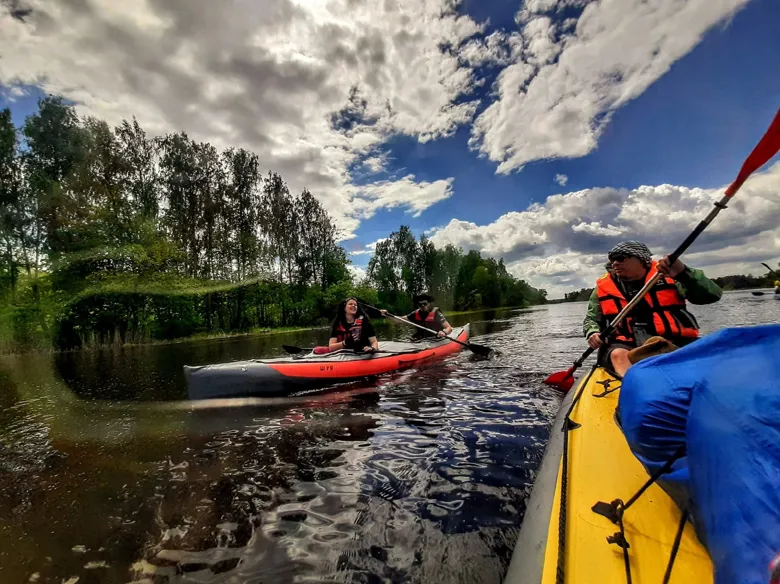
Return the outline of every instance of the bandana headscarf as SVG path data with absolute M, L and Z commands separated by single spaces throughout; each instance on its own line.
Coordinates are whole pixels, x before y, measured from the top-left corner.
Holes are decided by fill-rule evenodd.
M 619 243 L 608 252 L 608 258 L 612 261 L 615 256 L 635 257 L 649 266 L 652 260 L 652 255 L 648 247 L 643 243 L 636 241 L 628 241 Z

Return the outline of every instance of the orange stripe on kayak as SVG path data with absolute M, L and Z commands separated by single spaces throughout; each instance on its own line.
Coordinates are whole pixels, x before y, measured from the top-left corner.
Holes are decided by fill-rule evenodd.
M 404 368 L 412 367 L 417 364 L 430 360 L 436 357 L 442 357 L 458 352 L 463 346 L 453 342 L 444 345 L 440 345 L 411 354 L 400 353 L 396 355 L 371 356 L 360 360 L 328 362 L 324 360 L 312 363 L 303 362 L 267 364 L 271 368 L 283 375 L 290 378 L 301 378 L 344 379 L 376 375 Z M 467 342 L 468 335 L 465 329 L 457 338 L 462 342 Z

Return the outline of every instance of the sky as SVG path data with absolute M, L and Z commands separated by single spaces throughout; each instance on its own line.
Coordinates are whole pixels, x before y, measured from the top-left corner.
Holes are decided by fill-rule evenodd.
M 9 107 L 19 125 L 47 92 L 63 95 L 84 115 L 95 115 L 115 125 L 134 116 L 150 134 L 181 131 L 219 147 L 240 146 L 258 152 L 263 168 L 281 173 L 294 192 L 307 187 L 335 218 L 357 274 L 363 274 L 376 243 L 404 224 L 441 246 L 451 244 L 504 260 L 510 272 L 555 296 L 593 284 L 612 245 L 631 238 L 646 242 L 657 258 L 671 252 L 712 207 L 780 108 L 779 39 L 780 2 L 769 0 L 223 0 L 0 0 L 0 108 Z M 780 263 L 780 163 L 776 158 L 751 180 L 682 259 L 712 276 L 763 272 L 760 262 Z

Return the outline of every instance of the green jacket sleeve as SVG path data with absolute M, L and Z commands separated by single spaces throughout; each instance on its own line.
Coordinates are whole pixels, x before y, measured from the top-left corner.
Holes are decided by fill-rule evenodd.
M 676 285 L 681 294 L 692 304 L 702 305 L 717 302 L 722 296 L 722 289 L 714 282 L 705 276 L 701 270 L 692 268 L 686 266 L 686 270 L 677 277 Z
M 597 293 L 595 289 L 594 289 L 589 300 L 587 312 L 583 324 L 583 331 L 585 338 L 589 337 L 593 333 L 600 332 L 603 319 Z

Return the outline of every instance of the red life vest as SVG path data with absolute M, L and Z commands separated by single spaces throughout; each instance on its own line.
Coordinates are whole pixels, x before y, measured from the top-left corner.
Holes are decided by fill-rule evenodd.
M 360 340 L 362 330 L 363 318 L 364 317 L 360 316 L 355 319 L 354 323 L 350 325 L 348 329 L 344 327 L 344 323 L 340 321 L 339 322 L 336 329 L 336 336 L 337 342 L 344 342 L 350 335 L 356 341 Z
M 681 337 L 691 339 L 699 338 L 699 330 L 691 316 L 686 311 L 686 301 L 679 292 L 672 278 L 662 277 L 650 290 L 641 302 L 645 303 L 652 317 L 652 321 L 648 323 L 654 330 L 648 332 L 667 338 Z M 609 273 L 597 280 L 596 286 L 597 294 L 602 313 L 609 321 L 619 313 L 628 303 L 622 292 Z M 620 341 L 634 343 L 633 325 L 634 319 L 629 315 L 618 327 L 615 339 Z M 656 271 L 657 262 L 653 261 L 645 279 L 645 284 Z
M 443 329 L 435 317 L 438 307 L 433 307 L 423 318 L 421 309 L 417 309 L 413 314 L 411 320 L 416 323 L 431 329 L 437 332 Z

